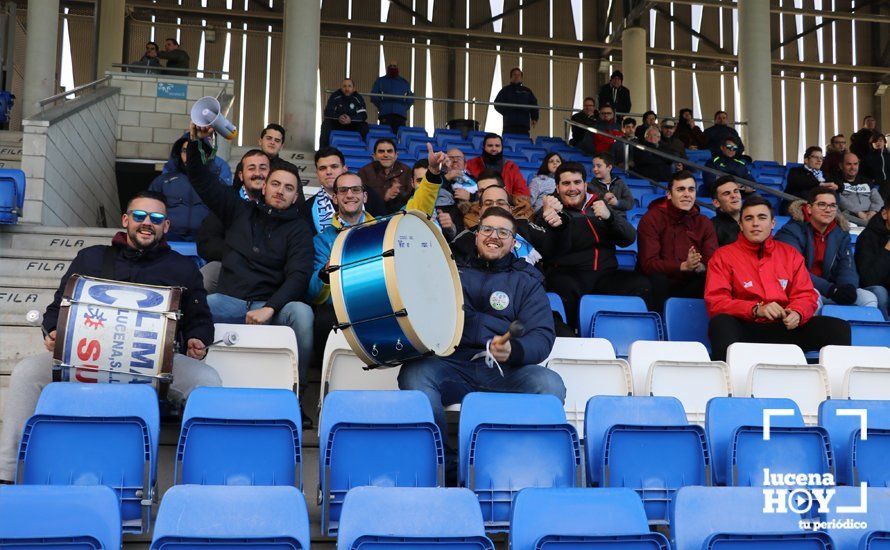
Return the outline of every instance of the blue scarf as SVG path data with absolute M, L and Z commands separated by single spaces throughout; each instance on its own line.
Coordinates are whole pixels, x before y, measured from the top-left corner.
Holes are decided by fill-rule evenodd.
M 821 170 L 817 170 L 810 168 L 805 165 L 804 164 L 804 168 L 811 172 L 817 180 L 821 183 L 825 182 L 824 175 L 823 177 L 823 173 Z
M 320 189 L 316 195 L 312 207 L 312 218 L 317 232 L 321 233 L 332 224 L 333 217 L 335 214 L 335 208 L 330 197 L 324 189 Z

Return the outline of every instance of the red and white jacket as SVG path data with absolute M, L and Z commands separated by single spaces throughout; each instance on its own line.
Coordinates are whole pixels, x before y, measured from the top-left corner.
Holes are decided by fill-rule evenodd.
M 755 305 L 774 302 L 801 315 L 801 326 L 812 318 L 818 306 L 818 294 L 813 285 L 803 257 L 796 249 L 771 237 L 759 244 L 751 243 L 741 233 L 737 241 L 718 249 L 708 264 L 704 298 L 709 316 L 713 317 L 720 314 L 728 314 L 746 321 L 771 322 L 765 318 L 754 318 L 753 309 Z

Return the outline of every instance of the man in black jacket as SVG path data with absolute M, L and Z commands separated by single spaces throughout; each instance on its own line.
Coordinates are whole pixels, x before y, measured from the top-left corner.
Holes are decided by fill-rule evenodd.
M 890 320 L 890 277 L 890 193 L 885 193 L 884 204 L 878 215 L 873 216 L 857 239 L 855 247 L 855 259 L 860 279 L 860 287 L 870 291 L 878 298 L 878 305 L 886 319 Z
M 828 180 L 823 173 L 822 168 L 824 159 L 821 147 L 815 146 L 809 146 L 805 152 L 803 166 L 791 168 L 788 173 L 785 192 L 800 198 L 807 198 L 810 192 L 817 187 L 825 187 L 833 191 L 838 191 L 838 185 Z M 782 204 L 782 213 L 786 214 L 792 201 L 784 200 Z
M 263 186 L 263 198 L 261 202 L 244 201 L 236 191 L 224 186 L 208 170 L 194 137 L 202 135 L 193 125 L 187 163 L 189 178 L 196 192 L 227 228 L 226 241 L 229 247 L 223 258 L 217 293 L 207 298 L 216 323 L 272 324 L 291 327 L 296 335 L 298 350 L 299 386 L 302 394 L 312 353 L 313 331 L 313 313 L 308 305 L 299 301 L 305 294 L 312 271 L 314 252 L 311 232 L 298 206 L 298 177 L 288 166 L 278 166 L 271 171 Z
M 44 345 L 48 351 L 23 359 L 12 371 L 0 435 L 0 481 L 12 481 L 15 475 L 19 443 L 25 422 L 33 414 L 42 388 L 52 381 L 52 352 L 55 348 L 60 305 L 69 278 L 74 274 L 144 284 L 183 287 L 180 305 L 182 315 L 177 324 L 176 351 L 173 360 L 173 380 L 167 396 L 176 403 L 182 403 L 194 388 L 201 386 L 219 386 L 221 382 L 216 370 L 200 361 L 206 355 L 206 348 L 213 340 L 214 328 L 200 274 L 192 260 L 171 250 L 164 238 L 170 224 L 166 217 L 166 199 L 162 194 L 143 190 L 131 199 L 122 218 L 123 231 L 114 236 L 110 246 L 97 245 L 81 250 L 72 262 L 43 317 Z
M 622 115 L 630 113 L 632 104 L 629 89 L 623 86 L 623 73 L 617 70 L 612 73 L 609 83 L 604 84 L 600 89 L 598 95 L 598 105 L 600 109 L 607 104 L 612 106 L 617 114 Z
M 341 84 L 341 88 L 331 94 L 325 107 L 320 134 L 319 144 L 322 148 L 330 146 L 330 132 L 333 130 L 358 131 L 364 140 L 369 132 L 366 107 L 363 97 L 355 89 L 355 84 L 352 78 L 345 78 Z
M 495 103 L 505 103 L 531 106 L 529 108 L 515 107 L 495 106 L 495 110 L 503 116 L 503 134 L 519 134 L 528 135 L 531 127 L 535 126 L 539 118 L 538 102 L 532 90 L 522 84 L 523 73 L 520 68 L 514 67 L 510 72 L 510 83 L 499 91 L 495 99 Z
M 716 214 L 712 220 L 717 236 L 718 244 L 722 246 L 735 242 L 740 231 L 739 221 L 742 204 L 742 188 L 730 174 L 717 179 L 711 190 L 712 202 L 716 209 Z
M 181 49 L 178 41 L 173 36 L 165 39 L 164 51 L 158 52 L 157 56 L 167 61 L 166 66 L 167 70 L 161 72 L 167 75 L 189 77 L 190 73 L 183 69 L 189 69 L 190 61 L 190 56 L 185 50 Z

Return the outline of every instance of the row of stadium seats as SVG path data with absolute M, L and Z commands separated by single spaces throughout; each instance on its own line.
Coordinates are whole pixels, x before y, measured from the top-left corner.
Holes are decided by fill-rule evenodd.
M 836 511 L 836 506 L 818 518 L 831 527 L 821 530 L 803 530 L 800 523 L 814 519 L 807 512 L 763 513 L 763 491 L 757 488 L 685 487 L 678 491 L 672 511 L 671 541 L 662 533 L 649 531 L 641 501 L 630 489 L 524 489 L 516 495 L 508 546 L 514 550 L 549 550 L 553 548 L 590 548 L 704 550 L 731 547 L 762 549 L 851 549 L 876 550 L 890 543 L 890 490 L 839 487 L 832 501 L 840 506 L 857 506 L 864 493 L 868 503 L 867 512 L 853 515 Z M 161 504 L 151 550 L 201 547 L 310 549 L 309 519 L 304 500 L 296 489 L 284 487 L 217 487 L 181 486 L 170 489 Z M 478 502 L 466 489 L 361 487 L 350 492 L 344 504 L 343 527 L 337 541 L 338 550 L 380 549 L 392 547 L 494 550 L 495 545 L 486 535 Z M 8 487 L 0 489 L 0 514 L 9 521 L 0 523 L 0 541 L 14 548 L 54 548 L 119 549 L 121 536 L 114 529 L 115 504 L 111 492 L 101 487 Z M 853 528 L 840 526 L 853 517 L 860 525 Z
M 772 483 L 769 472 L 832 475 L 838 485 L 890 487 L 890 401 L 827 400 L 819 405 L 819 426 L 807 426 L 797 404 L 790 399 L 717 397 L 708 401 L 704 427 L 688 423 L 682 403 L 673 397 L 594 396 L 586 403 L 583 452 L 577 429 L 569 423 L 558 399 L 548 395 L 470 393 L 462 401 L 459 430 L 459 483 L 476 493 L 487 531 L 508 532 L 517 492 L 528 487 L 625 487 L 638 492 L 651 525 L 670 525 L 672 502 L 681 486 L 713 485 L 764 487 Z M 20 452 L 19 483 L 26 485 L 105 485 L 114 491 L 124 532 L 148 531 L 157 475 L 158 439 L 158 405 L 152 389 L 144 385 L 53 383 L 42 392 L 35 414 L 26 424 Z M 342 510 L 349 491 L 360 486 L 443 486 L 444 446 L 425 395 L 411 391 L 332 392 L 326 399 L 319 428 L 319 497 L 322 508 L 322 532 L 332 536 L 341 530 Z M 179 485 L 301 486 L 301 426 L 295 394 L 289 391 L 236 388 L 198 388 L 186 404 L 177 452 L 175 483 Z M 804 487 L 835 486 L 822 478 L 797 482 Z

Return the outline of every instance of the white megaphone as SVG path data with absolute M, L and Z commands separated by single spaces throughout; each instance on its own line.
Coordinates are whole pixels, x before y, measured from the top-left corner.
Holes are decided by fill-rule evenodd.
M 221 112 L 221 107 L 219 101 L 215 98 L 211 96 L 207 96 L 198 100 L 191 109 L 191 120 L 196 126 L 203 127 L 211 127 L 215 130 L 217 134 L 228 140 L 234 139 L 237 135 L 237 129 Z

